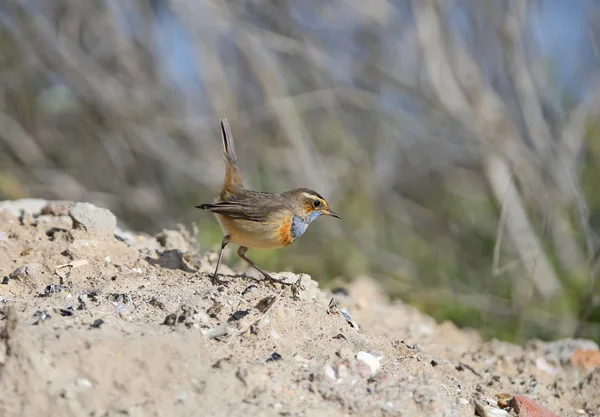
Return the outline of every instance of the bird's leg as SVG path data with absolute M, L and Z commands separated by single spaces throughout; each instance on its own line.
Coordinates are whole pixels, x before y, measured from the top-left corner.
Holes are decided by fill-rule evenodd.
M 214 274 L 213 275 L 211 279 L 212 283 L 215 285 L 225 285 L 228 283 L 225 281 L 221 281 L 218 277 L 218 271 L 222 258 L 224 249 L 230 241 L 231 237 L 230 235 L 225 235 L 222 241 L 218 259 Z
M 279 283 L 285 285 L 292 285 L 290 284 L 285 282 L 272 277 L 272 276 L 265 271 L 263 270 L 259 267 L 251 260 L 245 255 L 248 249 L 247 247 L 241 246 L 240 246 L 237 251 L 238 255 L 250 265 L 261 273 L 268 280 L 274 283 Z

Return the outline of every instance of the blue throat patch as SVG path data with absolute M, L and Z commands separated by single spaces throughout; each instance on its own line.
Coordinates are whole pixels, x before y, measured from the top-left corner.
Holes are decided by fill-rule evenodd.
M 314 211 L 316 212 L 311 212 L 308 216 L 304 217 L 296 216 L 293 217 L 291 228 L 291 232 L 292 240 L 295 240 L 304 234 L 309 224 L 322 214 L 322 213 Z

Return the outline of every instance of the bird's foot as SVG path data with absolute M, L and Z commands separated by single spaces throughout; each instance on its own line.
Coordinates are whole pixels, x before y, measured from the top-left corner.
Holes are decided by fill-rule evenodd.
M 292 283 L 289 283 L 275 278 L 268 274 L 263 272 L 264 279 L 263 280 L 263 281 L 267 281 L 274 285 L 275 284 L 280 284 L 284 286 L 288 285 L 292 285 Z
M 230 282 L 228 281 L 224 281 L 220 279 L 219 279 L 217 275 L 213 274 L 211 277 L 211 283 L 216 286 L 220 285 L 227 286 L 228 286 Z

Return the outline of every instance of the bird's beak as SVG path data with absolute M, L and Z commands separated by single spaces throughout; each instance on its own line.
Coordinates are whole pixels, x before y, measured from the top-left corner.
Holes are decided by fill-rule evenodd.
M 328 215 L 336 218 L 341 219 L 341 216 L 337 213 L 331 210 L 329 210 L 329 212 L 325 213 Z

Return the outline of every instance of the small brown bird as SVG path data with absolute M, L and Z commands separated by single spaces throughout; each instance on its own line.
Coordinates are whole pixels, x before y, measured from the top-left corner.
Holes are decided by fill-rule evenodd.
M 282 282 L 273 278 L 245 255 L 249 248 L 266 249 L 274 249 L 289 245 L 303 234 L 311 222 L 322 214 L 340 218 L 338 214 L 331 210 L 326 200 L 318 193 L 310 189 L 300 188 L 280 193 L 271 193 L 247 190 L 244 187 L 238 167 L 231 129 L 227 119 L 221 119 L 221 126 L 226 169 L 224 182 L 219 196 L 213 204 L 202 204 L 195 207 L 213 212 L 218 220 L 225 235 L 223 239 L 215 271 L 211 281 L 215 284 L 224 284 L 217 276 L 224 249 L 228 243 L 233 242 L 240 245 L 237 253 L 242 259 L 263 274 L 265 278 L 275 282 Z

